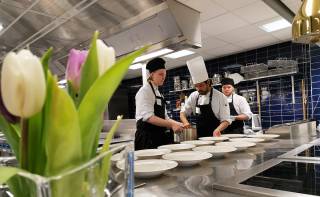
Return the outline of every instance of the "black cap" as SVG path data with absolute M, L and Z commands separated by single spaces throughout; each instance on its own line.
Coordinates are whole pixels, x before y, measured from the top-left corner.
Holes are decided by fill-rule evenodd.
M 166 63 L 164 59 L 160 58 L 155 58 L 151 60 L 147 63 L 146 67 L 149 71 L 150 73 L 155 71 L 159 69 L 165 69 L 165 63 Z
M 234 86 L 234 80 L 230 78 L 223 78 L 221 81 L 222 86 L 225 85 L 230 85 Z

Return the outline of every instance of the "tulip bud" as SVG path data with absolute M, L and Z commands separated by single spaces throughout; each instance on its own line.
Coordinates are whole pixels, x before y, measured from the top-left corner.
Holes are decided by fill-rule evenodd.
M 115 63 L 115 52 L 113 48 L 114 47 L 108 47 L 102 40 L 98 39 L 96 43 L 97 45 L 97 51 L 99 67 L 99 74 L 100 76 L 107 70 Z
M 4 59 L 2 67 L 1 76 L 1 89 L 3 101 L 6 108 L 11 114 L 24 118 L 28 118 L 32 116 L 41 110 L 44 104 L 46 92 L 46 85 L 44 73 L 42 65 L 38 57 L 34 55 L 28 50 L 22 50 L 17 53 L 12 52 L 8 53 Z
M 81 75 L 81 71 L 82 67 L 85 62 L 88 52 L 89 51 L 82 51 L 74 49 L 71 49 L 69 55 L 66 71 L 66 79 L 71 83 L 73 91 L 75 92 L 79 92 L 80 86 Z

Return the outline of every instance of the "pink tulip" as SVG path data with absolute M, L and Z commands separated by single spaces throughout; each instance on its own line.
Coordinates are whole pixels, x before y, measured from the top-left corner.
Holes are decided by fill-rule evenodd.
M 66 72 L 66 79 L 71 83 L 73 91 L 78 92 L 79 92 L 80 87 L 81 73 L 82 66 L 85 62 L 88 53 L 89 52 L 84 50 L 82 51 L 74 49 L 71 49 L 69 55 Z

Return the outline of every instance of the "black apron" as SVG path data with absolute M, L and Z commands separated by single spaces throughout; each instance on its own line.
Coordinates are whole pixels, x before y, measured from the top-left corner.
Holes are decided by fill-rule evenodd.
M 240 120 L 236 120 L 232 122 L 232 124 L 227 127 L 224 132 L 226 134 L 243 134 L 244 121 Z M 232 101 L 233 102 L 229 103 L 230 113 L 231 116 L 237 116 L 238 114 L 235 109 L 234 107 L 233 100 L 233 94 L 232 96 Z
M 137 130 L 135 134 L 135 150 L 147 149 L 151 149 L 156 148 L 159 146 L 167 144 L 172 144 L 174 141 L 173 137 L 173 133 L 170 129 L 168 132 L 166 127 L 162 127 L 154 125 L 140 119 L 139 121 L 138 119 L 136 126 L 137 126 Z M 154 106 L 154 115 L 160 118 L 165 119 L 165 102 L 163 96 L 157 96 L 153 87 L 151 83 L 149 81 L 149 83 L 156 98 L 156 100 Z M 158 105 L 157 100 L 160 99 L 161 101 L 161 105 Z
M 212 109 L 211 103 L 212 99 L 212 88 L 211 90 L 209 99 L 209 103 L 204 105 L 200 105 L 199 106 L 198 101 L 200 94 L 197 98 L 196 103 L 196 115 L 197 133 L 197 137 L 204 137 L 213 136 L 213 132 L 220 124 L 220 120 L 217 118 L 216 117 Z

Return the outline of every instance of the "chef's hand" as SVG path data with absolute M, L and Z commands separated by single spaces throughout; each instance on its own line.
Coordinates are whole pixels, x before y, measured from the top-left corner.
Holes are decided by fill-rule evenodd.
M 188 122 L 189 123 L 184 123 L 183 126 L 183 128 L 187 129 L 192 127 L 190 123 Z
M 175 121 L 172 121 L 171 129 L 175 132 L 181 132 L 183 129 L 183 124 L 179 122 Z
M 216 129 L 213 133 L 213 136 L 216 137 L 220 137 L 221 136 L 221 132 L 217 130 Z

